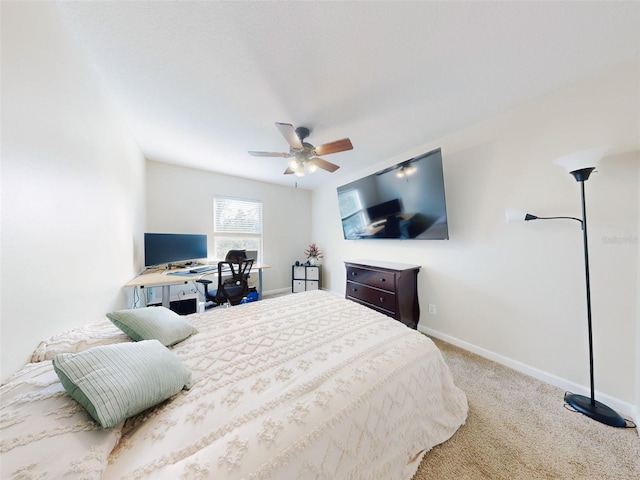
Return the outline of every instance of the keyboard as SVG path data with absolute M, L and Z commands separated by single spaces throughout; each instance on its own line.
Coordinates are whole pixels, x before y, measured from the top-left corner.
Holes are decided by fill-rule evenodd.
M 204 266 L 200 267 L 189 269 L 189 273 L 203 273 L 215 270 L 217 269 L 217 266 Z

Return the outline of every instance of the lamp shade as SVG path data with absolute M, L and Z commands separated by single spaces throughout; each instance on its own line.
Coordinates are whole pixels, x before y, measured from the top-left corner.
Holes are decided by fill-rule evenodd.
M 524 212 L 516 209 L 510 208 L 505 208 L 505 213 L 506 223 L 515 223 L 524 222 L 527 214 Z
M 592 149 L 584 150 L 565 155 L 556 159 L 554 163 L 566 169 L 569 173 L 588 168 L 595 168 L 603 156 L 606 151 L 606 148 L 594 148 Z
M 312 160 L 308 160 L 306 163 L 306 167 L 307 167 L 309 173 L 312 174 L 316 172 L 317 170 L 317 166 Z

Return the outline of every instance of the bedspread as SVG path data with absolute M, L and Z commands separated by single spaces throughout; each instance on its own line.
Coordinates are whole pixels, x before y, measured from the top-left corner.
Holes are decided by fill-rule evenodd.
M 464 393 L 456 387 L 438 349 L 426 336 L 368 308 L 324 291 L 312 291 L 186 316 L 199 332 L 171 349 L 193 373 L 193 388 L 125 422 L 121 439 L 111 454 L 103 479 L 151 478 L 156 479 L 348 479 L 411 479 L 424 452 L 449 438 L 466 419 L 467 403 Z

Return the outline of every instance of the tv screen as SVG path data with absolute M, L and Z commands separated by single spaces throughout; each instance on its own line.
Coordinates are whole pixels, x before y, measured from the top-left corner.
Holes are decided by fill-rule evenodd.
M 174 234 L 152 233 L 144 233 L 145 267 L 153 266 L 168 263 L 178 262 L 202 259 L 207 257 L 207 235 L 193 234 Z
M 344 239 L 449 239 L 448 231 L 441 149 L 436 149 L 337 188 Z

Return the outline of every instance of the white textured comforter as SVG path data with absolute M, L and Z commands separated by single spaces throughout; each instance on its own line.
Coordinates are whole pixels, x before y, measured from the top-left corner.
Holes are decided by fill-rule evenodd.
M 200 332 L 172 349 L 193 372 L 193 388 L 125 426 L 123 437 L 111 456 L 104 478 L 200 479 L 252 479 L 341 478 L 388 479 L 411 478 L 418 465 L 409 465 L 420 453 L 449 438 L 465 420 L 467 411 L 466 396 L 455 386 L 439 351 L 428 338 L 396 321 L 327 292 L 315 291 L 224 309 L 219 308 L 191 319 Z
M 55 426 L 61 461 L 58 477 L 53 464 L 45 468 L 33 455 L 37 445 L 25 444 L 24 428 L 45 429 L 44 425 L 34 426 L 38 414 L 8 429 L 3 440 L 3 461 L 14 455 L 27 465 L 24 478 L 36 478 L 46 471 L 46 478 L 165 479 L 411 479 L 424 452 L 449 438 L 467 418 L 466 395 L 455 386 L 438 349 L 427 337 L 363 306 L 323 291 L 311 291 L 185 317 L 199 332 L 171 349 L 193 373 L 192 388 L 108 431 L 102 430 L 64 394 L 48 361 L 26 367 L 26 373 L 47 376 L 31 383 L 32 387 L 53 389 L 50 401 L 61 402 L 71 415 L 82 416 L 71 430 Z M 18 375 L 10 385 L 3 386 L 3 415 L 6 422 L 21 415 L 10 410 L 21 403 L 12 400 L 20 379 Z M 43 410 L 29 399 L 28 408 Z

